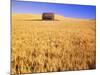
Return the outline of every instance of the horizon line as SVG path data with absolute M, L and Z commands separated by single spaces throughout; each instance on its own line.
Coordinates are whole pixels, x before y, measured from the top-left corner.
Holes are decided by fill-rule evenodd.
M 56 14 L 54 13 L 55 15 L 58 15 L 66 18 L 73 18 L 74 19 L 96 20 L 96 18 L 78 18 L 78 17 L 68 17 L 60 14 Z M 34 13 L 34 14 L 33 13 L 14 13 L 13 11 L 12 15 L 14 15 L 14 14 L 16 15 L 16 14 L 20 14 L 20 15 L 42 15 L 43 13 L 37 13 L 37 14 Z M 49 13 L 49 12 L 44 12 L 44 13 Z M 50 12 L 51 13 L 51 12 Z

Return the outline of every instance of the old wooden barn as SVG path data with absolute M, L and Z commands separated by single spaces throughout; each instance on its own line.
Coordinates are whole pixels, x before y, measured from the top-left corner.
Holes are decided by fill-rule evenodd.
M 54 13 L 43 13 L 42 16 L 42 20 L 54 20 Z

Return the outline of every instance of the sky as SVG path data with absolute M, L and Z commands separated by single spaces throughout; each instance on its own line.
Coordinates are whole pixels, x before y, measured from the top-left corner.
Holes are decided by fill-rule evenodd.
M 81 5 L 69 4 L 65 4 L 53 3 L 39 2 L 34 2 L 28 1 L 30 2 L 26 1 L 20 1 L 12 0 L 12 11 L 13 13 L 24 14 L 41 14 L 45 12 L 52 12 L 56 14 L 61 15 L 65 17 L 76 18 L 80 18 L 84 19 L 82 18 L 87 19 L 96 19 L 96 6 L 85 5 Z

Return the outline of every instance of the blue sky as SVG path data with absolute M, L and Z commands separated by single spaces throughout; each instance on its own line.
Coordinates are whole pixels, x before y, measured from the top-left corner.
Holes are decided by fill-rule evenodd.
M 50 3 L 38 2 L 34 2 L 20 1 L 12 0 L 12 12 L 15 13 L 24 14 L 22 13 L 27 14 L 42 14 L 44 12 L 52 12 L 56 14 L 61 15 L 66 17 L 77 18 L 91 19 L 95 19 L 96 17 L 96 6 L 84 5 L 80 5 L 68 4 L 64 4 Z

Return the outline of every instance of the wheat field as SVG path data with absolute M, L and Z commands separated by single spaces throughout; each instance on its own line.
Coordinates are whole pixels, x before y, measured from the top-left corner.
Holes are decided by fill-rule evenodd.
M 96 36 L 95 29 L 96 21 L 94 20 L 76 19 L 70 18 L 66 18 L 62 16 L 56 15 L 56 19 L 58 20 L 52 21 L 42 21 L 41 19 L 41 15 L 35 14 L 36 15 L 30 14 L 13 14 L 12 17 L 12 45 L 11 64 L 11 73 L 14 74 L 34 73 L 42 72 L 46 72 L 65 71 L 86 70 L 91 69 L 95 69 L 96 67 L 96 39 L 95 34 Z

